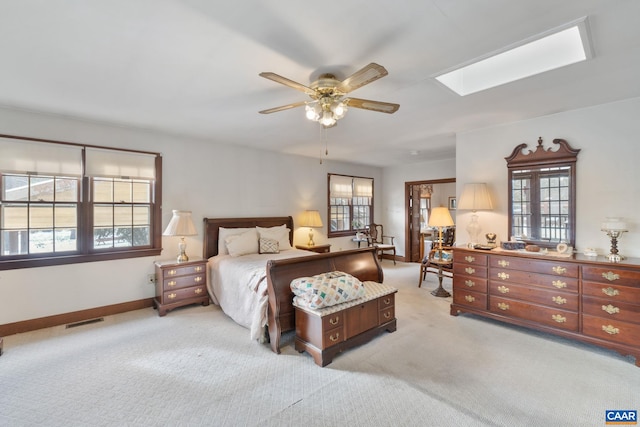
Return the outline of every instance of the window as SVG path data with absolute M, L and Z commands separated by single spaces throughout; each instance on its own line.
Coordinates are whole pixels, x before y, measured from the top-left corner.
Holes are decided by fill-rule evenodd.
M 526 144 L 519 145 L 507 159 L 509 171 L 509 204 L 510 208 L 509 223 L 510 235 L 525 242 L 545 247 L 554 247 L 559 243 L 564 242 L 574 247 L 575 237 L 575 197 L 576 191 L 575 172 L 578 150 L 572 149 L 566 141 L 558 139 L 552 141 L 560 147 L 555 151 L 543 149 L 541 137 L 535 152 L 523 153 Z
M 1 136 L 0 142 L 0 270 L 101 260 L 159 255 L 161 248 L 161 230 L 159 210 L 160 186 L 161 159 L 160 154 L 122 150 L 68 143 Z
M 366 228 L 372 222 L 373 208 L 373 179 L 332 174 L 328 174 L 329 188 L 328 200 L 329 210 L 329 225 L 328 236 L 333 237 L 350 235 L 358 231 Z

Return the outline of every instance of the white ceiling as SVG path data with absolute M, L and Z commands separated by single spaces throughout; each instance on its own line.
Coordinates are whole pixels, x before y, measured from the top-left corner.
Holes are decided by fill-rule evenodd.
M 333 72 L 340 80 L 373 61 L 387 67 L 389 75 L 351 93 L 355 97 L 398 103 L 401 109 L 392 115 L 351 108 L 338 125 L 326 132 L 330 158 L 383 166 L 455 156 L 455 134 L 479 128 L 640 96 L 640 0 L 327 0 L 320 2 L 285 0 L 0 0 L 0 105 L 158 131 L 314 157 L 320 156 L 321 126 L 305 119 L 303 107 L 262 116 L 257 111 L 307 99 L 305 94 L 257 76 L 261 71 L 271 71 L 307 85 L 322 72 Z M 465 97 L 455 95 L 432 78 L 435 74 L 584 16 L 589 16 L 594 59 Z

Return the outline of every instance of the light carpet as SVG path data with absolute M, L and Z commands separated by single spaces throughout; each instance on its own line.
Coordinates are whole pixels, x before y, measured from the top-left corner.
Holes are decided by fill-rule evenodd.
M 69 329 L 62 326 L 5 337 L 5 353 L 0 359 L 0 426 L 201 426 L 291 426 L 604 426 L 605 409 L 640 409 L 640 372 L 631 359 L 611 351 L 468 315 L 449 316 L 450 298 L 436 298 L 429 293 L 437 286 L 436 277 L 430 273 L 422 288 L 418 289 L 419 264 L 405 263 L 394 265 L 384 260 L 385 282 L 400 289 L 396 296 L 397 332 L 382 334 L 370 342 L 340 354 L 325 368 L 317 367 L 309 355 L 295 352 L 292 333 L 285 334 L 281 355 L 273 354 L 268 346 L 249 341 L 249 331 L 235 324 L 215 306 L 192 306 L 174 310 L 161 319 L 152 308 L 108 317 L 102 322 Z M 445 288 L 451 290 L 451 279 L 445 279 Z

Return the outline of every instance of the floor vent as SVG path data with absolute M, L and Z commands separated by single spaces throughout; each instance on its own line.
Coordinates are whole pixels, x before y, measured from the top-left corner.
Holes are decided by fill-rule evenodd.
M 102 318 L 97 318 L 79 322 L 68 324 L 66 325 L 66 329 L 77 327 L 104 321 L 104 318 L 100 317 Z

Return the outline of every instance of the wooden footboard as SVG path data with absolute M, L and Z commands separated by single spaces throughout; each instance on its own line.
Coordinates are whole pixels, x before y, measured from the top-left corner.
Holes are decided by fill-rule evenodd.
M 293 306 L 293 294 L 290 288 L 290 284 L 293 279 L 333 271 L 341 271 L 352 275 L 362 281 L 374 281 L 382 283 L 383 279 L 383 272 L 375 252 L 375 248 L 364 248 L 352 250 L 335 252 L 298 258 L 268 261 L 267 266 L 268 294 L 269 299 L 268 314 L 268 328 L 271 348 L 276 353 L 280 353 L 280 341 L 282 332 L 295 329 L 295 312 Z

